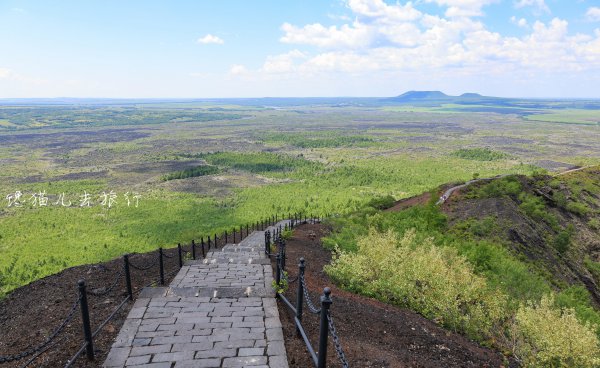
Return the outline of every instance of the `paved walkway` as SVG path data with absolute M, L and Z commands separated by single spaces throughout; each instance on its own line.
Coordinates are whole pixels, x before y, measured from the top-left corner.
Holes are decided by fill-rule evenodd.
M 264 232 L 256 231 L 238 244 L 229 244 L 216 251 L 209 252 L 205 260 L 187 261 L 168 287 L 147 288 L 142 291 L 130 312 L 103 366 L 107 368 L 122 367 L 178 368 L 185 367 L 220 367 L 287 368 L 288 366 L 281 325 L 271 283 L 273 279 L 270 262 L 264 253 Z

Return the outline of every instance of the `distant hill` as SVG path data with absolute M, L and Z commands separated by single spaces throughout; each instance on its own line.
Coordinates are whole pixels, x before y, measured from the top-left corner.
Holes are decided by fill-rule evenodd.
M 465 93 L 459 96 L 461 98 L 481 98 L 485 97 L 477 93 Z
M 409 91 L 407 92 L 395 97 L 388 98 L 387 101 L 397 103 L 416 103 L 420 104 L 427 103 L 433 104 L 446 103 L 450 103 L 473 102 L 473 100 L 484 100 L 497 99 L 493 97 L 486 97 L 476 93 L 465 93 L 459 96 L 454 96 L 448 95 L 440 91 Z
M 440 91 L 410 91 L 396 97 L 392 97 L 391 100 L 399 101 L 413 101 L 434 100 L 439 100 L 452 99 L 453 97 L 445 94 Z

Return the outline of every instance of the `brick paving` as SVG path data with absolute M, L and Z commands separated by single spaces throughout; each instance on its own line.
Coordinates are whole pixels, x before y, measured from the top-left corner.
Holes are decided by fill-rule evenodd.
M 140 294 L 129 314 L 103 366 L 107 368 L 122 367 L 176 368 L 187 367 L 220 367 L 287 368 L 288 365 L 279 315 L 271 284 L 273 277 L 269 260 L 264 253 L 264 231 L 255 231 L 238 244 L 229 244 L 221 249 L 209 252 L 205 260 L 187 261 L 168 287 L 146 288 Z

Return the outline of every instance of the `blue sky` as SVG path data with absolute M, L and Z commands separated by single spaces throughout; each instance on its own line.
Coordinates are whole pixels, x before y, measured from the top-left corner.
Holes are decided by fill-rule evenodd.
M 56 1 L 0 0 L 0 98 L 25 97 L 198 97 L 329 96 L 393 96 L 412 89 L 442 90 L 448 93 L 478 92 L 489 95 L 523 97 L 600 97 L 600 0 L 419 0 L 411 1 L 356 0 L 214 1 L 98 0 Z

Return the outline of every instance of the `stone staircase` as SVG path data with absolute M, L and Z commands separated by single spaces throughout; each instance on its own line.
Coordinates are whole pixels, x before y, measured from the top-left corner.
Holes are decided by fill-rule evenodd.
M 265 254 L 264 231 L 255 231 L 238 244 L 227 244 L 223 248 L 210 251 L 203 260 L 187 261 L 168 287 L 147 288 L 143 290 L 130 312 L 103 366 L 107 368 L 124 367 L 176 368 L 185 367 L 256 367 L 287 368 L 288 366 L 281 325 L 272 287 L 273 276 L 269 258 Z M 283 227 L 289 221 L 283 221 L 275 225 Z

